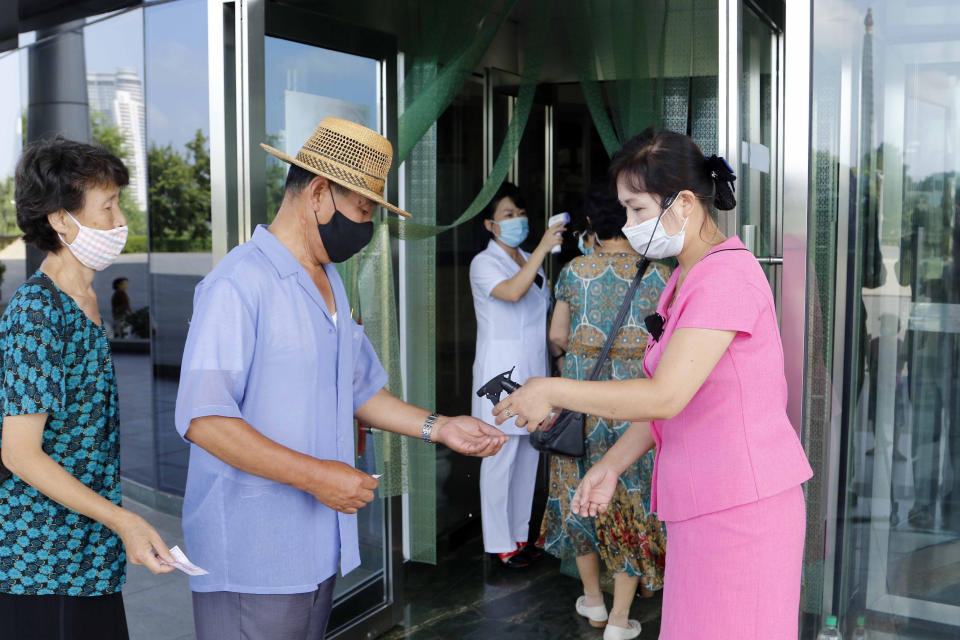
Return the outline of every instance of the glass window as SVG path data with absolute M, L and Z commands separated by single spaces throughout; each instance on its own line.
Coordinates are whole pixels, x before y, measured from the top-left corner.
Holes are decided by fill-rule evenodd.
M 147 164 L 144 77 L 143 10 L 134 10 L 92 22 L 83 28 L 86 83 L 92 143 L 107 148 L 123 160 L 130 175 L 129 185 L 121 192 L 120 203 L 129 227 L 128 241 L 123 253 L 115 263 L 97 275 L 94 281 L 101 315 L 113 338 L 111 342 L 120 398 L 121 470 L 123 477 L 149 487 L 155 487 L 155 461 L 154 428 L 150 412 L 152 393 L 150 334 L 150 285 L 147 248 Z
M 151 305 L 149 334 L 152 339 L 153 422 L 155 429 L 155 488 L 180 495 L 184 494 L 189 447 L 175 431 L 174 414 L 181 361 L 192 307 L 194 288 L 213 266 L 210 222 L 209 127 L 207 61 L 207 7 L 203 0 L 184 0 L 146 7 L 144 29 L 148 146 L 147 153 Z
M 24 78 L 26 53 L 19 50 L 13 50 L 0 55 L 0 82 L 8 92 L 6 98 L 0 102 L 0 312 L 25 278 L 25 247 L 20 239 L 21 233 L 16 223 L 15 191 L 14 176 L 16 166 L 22 151 L 26 133 L 26 83 Z
M 939 638 L 956 636 L 960 622 L 960 576 L 955 569 L 960 547 L 960 184 L 960 16 L 950 0 L 853 0 L 843 3 L 814 1 L 812 221 L 816 324 L 831 327 L 833 261 L 845 260 L 846 280 L 838 284 L 835 305 L 847 310 L 844 324 L 826 330 L 828 347 L 835 331 L 848 379 L 835 397 L 842 399 L 840 493 L 836 538 L 838 558 L 833 597 L 823 605 L 839 616 L 845 636 L 862 624 L 873 638 Z M 830 415 L 828 389 L 815 415 Z M 829 351 L 811 357 L 830 362 Z M 836 249 L 846 238 L 850 248 Z
M 377 109 L 378 64 L 376 60 L 268 36 L 265 40 L 265 82 L 267 143 L 295 157 L 304 142 L 308 140 L 323 117 L 334 116 L 353 121 L 373 129 L 379 129 L 379 115 Z M 266 168 L 268 220 L 272 220 L 280 206 L 288 165 L 268 153 Z
M 776 33 L 750 9 L 744 5 L 742 12 L 740 95 L 740 124 L 741 134 L 740 167 L 737 173 L 736 193 L 741 224 L 741 237 L 749 249 L 759 257 L 777 256 L 775 201 L 776 181 L 771 177 L 775 176 L 777 152 L 775 141 L 777 120 L 778 39 Z
M 436 297 L 442 301 L 442 316 L 436 320 L 436 410 L 446 415 L 470 414 L 473 389 L 472 369 L 476 338 L 476 319 L 469 279 L 469 265 L 474 256 L 485 247 L 489 236 L 479 217 L 436 237 Z M 466 209 L 483 186 L 484 178 L 483 155 L 483 84 L 468 81 L 459 94 L 436 122 L 436 195 L 438 224 L 449 224 Z M 476 516 L 479 508 L 479 460 L 458 455 L 443 446 L 437 449 L 437 533 L 442 536 Z
M 350 120 L 376 130 L 380 129 L 378 104 L 379 64 L 376 60 L 273 37 L 265 37 L 266 128 L 268 143 L 294 157 L 324 117 L 335 116 Z M 355 590 L 373 583 L 379 583 L 382 588 L 385 562 L 383 501 L 378 498 L 358 513 L 358 529 L 362 566 L 336 581 L 334 597 L 339 601 Z M 272 220 L 280 206 L 288 165 L 268 154 L 267 167 L 267 195 L 268 219 Z M 375 439 L 369 436 L 369 428 L 358 429 L 357 468 L 372 473 L 375 469 Z M 381 600 L 386 593 L 378 590 L 376 598 Z

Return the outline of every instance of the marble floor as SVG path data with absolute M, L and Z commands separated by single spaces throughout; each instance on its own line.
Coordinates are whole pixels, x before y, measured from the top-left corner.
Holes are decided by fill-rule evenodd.
M 123 590 L 123 596 L 130 636 L 130 640 L 194 640 L 192 600 L 187 576 L 179 571 L 168 574 L 156 576 L 143 566 L 127 564 L 127 580 Z M 178 545 L 184 547 L 180 518 L 149 507 L 124 496 L 124 506 L 145 518 L 155 528 L 168 546 Z
M 603 631 L 593 628 L 573 611 L 575 600 L 582 592 L 579 580 L 560 573 L 560 561 L 546 555 L 533 567 L 523 572 L 514 572 L 492 565 L 481 552 L 480 540 L 475 540 L 463 545 L 459 550 L 446 554 L 435 567 L 421 564 L 406 564 L 403 570 L 404 605 L 400 624 L 381 637 L 382 640 L 414 639 L 423 640 L 458 638 L 464 640 L 495 638 L 554 640 L 579 639 L 601 640 Z M 642 621 L 642 639 L 656 639 L 659 634 L 660 595 L 647 599 L 635 598 L 630 617 Z M 612 605 L 612 596 L 606 595 L 607 607 Z

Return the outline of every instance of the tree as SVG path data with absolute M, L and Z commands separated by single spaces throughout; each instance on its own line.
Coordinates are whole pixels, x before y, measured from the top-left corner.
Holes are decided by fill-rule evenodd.
M 12 175 L 0 181 L 0 236 L 10 236 L 21 235 L 21 231 L 17 225 L 16 218 L 16 208 L 14 200 L 15 192 L 15 180 Z
M 204 251 L 212 247 L 210 225 L 210 162 L 205 135 L 198 129 L 193 140 L 186 144 L 187 153 L 182 155 L 170 145 L 162 146 L 151 145 L 147 157 L 148 174 L 150 178 L 148 193 L 148 207 L 150 214 L 151 251 Z
M 130 152 L 127 147 L 124 135 L 120 128 L 109 121 L 104 113 L 97 111 L 90 111 L 92 138 L 93 144 L 104 148 L 122 160 L 129 168 L 132 160 Z M 146 216 L 134 200 L 128 190 L 122 189 L 120 196 L 120 208 L 124 212 L 130 232 L 133 236 L 146 234 Z
M 289 165 L 268 154 L 265 174 L 266 178 L 266 200 L 268 221 L 272 222 L 283 200 L 286 177 Z M 279 135 L 267 135 L 266 144 L 278 148 L 282 148 Z

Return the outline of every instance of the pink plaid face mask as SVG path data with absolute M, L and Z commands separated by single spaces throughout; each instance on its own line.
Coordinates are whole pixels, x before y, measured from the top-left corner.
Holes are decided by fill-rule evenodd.
M 78 226 L 79 231 L 73 243 L 68 243 L 60 236 L 62 242 L 81 263 L 89 268 L 100 271 L 111 265 L 121 253 L 125 245 L 128 234 L 128 226 L 123 226 L 108 230 L 93 229 L 80 224 L 70 213 L 66 212 L 69 217 Z

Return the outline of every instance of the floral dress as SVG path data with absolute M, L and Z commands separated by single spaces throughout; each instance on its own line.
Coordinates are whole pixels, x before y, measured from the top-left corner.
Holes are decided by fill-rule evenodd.
M 2 416 L 45 413 L 49 415 L 42 437 L 42 450 L 76 479 L 115 504 L 120 505 L 118 400 L 116 380 L 108 341 L 103 328 L 90 321 L 70 297 L 57 290 L 62 302 L 62 314 L 53 303 L 49 289 L 28 282 L 19 288 L 0 320 L 0 356 L 4 362 L 0 399 Z M 126 558 L 120 538 L 106 526 L 55 502 L 14 475 L 0 484 L 0 593 L 18 595 L 96 596 L 119 593 L 124 582 Z
M 549 495 L 541 530 L 541 545 L 550 553 L 560 558 L 569 558 L 598 552 L 609 570 L 641 578 L 642 585 L 649 589 L 662 589 L 664 565 L 665 539 L 662 523 L 649 511 L 654 451 L 648 452 L 621 475 L 617 489 L 606 513 L 594 519 L 572 515 L 570 503 L 583 474 L 604 455 L 629 426 L 630 422 L 614 422 L 588 415 L 585 422 L 586 455 L 579 459 L 556 455 L 550 456 Z M 573 259 L 561 272 L 555 290 L 556 300 L 569 303 L 571 331 L 562 376 L 581 380 L 588 378 L 635 273 L 638 256 L 633 253 L 598 253 Z M 598 380 L 643 378 L 642 362 L 647 340 L 643 319 L 653 312 L 670 274 L 670 269 L 655 262 L 643 278 Z

